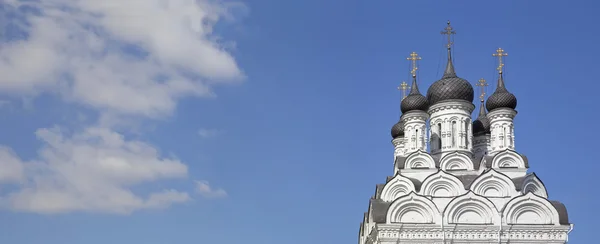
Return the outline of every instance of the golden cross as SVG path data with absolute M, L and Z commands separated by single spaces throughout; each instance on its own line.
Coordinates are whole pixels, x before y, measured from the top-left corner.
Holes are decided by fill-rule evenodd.
M 408 88 L 408 83 L 407 85 L 406 81 L 403 81 L 399 87 L 398 86 L 398 90 L 402 90 L 402 98 L 403 100 L 406 96 L 406 91 Z
M 479 78 L 478 84 L 475 85 L 480 87 L 480 91 L 481 93 L 479 97 L 480 99 L 480 101 L 484 101 L 485 95 L 485 87 L 488 86 L 488 85 L 485 79 L 481 78 L 480 80 Z
M 504 71 L 502 70 L 504 65 L 503 61 L 503 57 L 508 56 L 508 53 L 505 53 L 503 49 L 501 48 L 499 48 L 495 51 L 497 52 L 493 54 L 494 57 L 498 57 L 499 63 L 499 67 L 498 65 L 497 69 L 501 75 L 502 72 Z
M 450 48 L 451 47 L 453 43 L 451 37 L 451 35 L 456 34 L 456 33 L 453 29 L 450 24 L 450 21 L 447 22 L 447 27 L 443 29 L 445 30 L 440 33 L 443 35 L 447 35 L 448 40 L 447 47 L 448 48 Z
M 420 58 L 416 52 L 412 52 L 408 58 L 406 59 L 412 61 L 412 64 L 411 73 L 414 78 L 416 75 L 416 70 L 418 69 L 417 62 L 417 61 L 422 59 L 421 56 Z

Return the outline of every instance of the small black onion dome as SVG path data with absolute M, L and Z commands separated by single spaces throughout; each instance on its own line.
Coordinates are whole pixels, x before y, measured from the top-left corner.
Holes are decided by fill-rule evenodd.
M 483 101 L 481 101 L 480 110 L 479 114 L 477 118 L 473 123 L 473 135 L 476 135 L 487 134 L 491 133 L 491 127 L 489 119 L 487 116 Z
M 426 97 L 421 94 L 418 88 L 418 86 L 416 80 L 416 76 L 413 76 L 413 82 L 411 87 L 411 91 L 408 96 L 403 99 L 401 103 L 401 112 L 404 113 L 415 110 L 427 111 L 429 107 L 428 101 L 427 101 Z
M 393 138 L 404 137 L 404 124 L 400 121 L 394 125 L 391 130 L 392 139 Z
M 474 94 L 474 90 L 471 84 L 466 80 L 457 76 L 454 69 L 451 57 L 451 52 L 448 48 L 448 57 L 447 66 L 442 79 L 435 82 L 430 86 L 427 92 L 427 99 L 430 106 L 441 102 L 447 100 L 464 100 L 469 102 L 473 102 Z
M 515 95 L 509 92 L 506 88 L 504 84 L 502 72 L 499 75 L 498 83 L 497 87 L 495 91 L 488 99 L 486 103 L 486 107 L 489 112 L 495 109 L 502 108 L 506 108 L 515 109 L 517 105 L 517 99 Z

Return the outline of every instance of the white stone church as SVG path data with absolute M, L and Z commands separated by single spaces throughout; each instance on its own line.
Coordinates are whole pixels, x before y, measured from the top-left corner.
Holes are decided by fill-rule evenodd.
M 527 158 L 516 151 L 513 119 L 516 115 L 517 98 L 507 90 L 503 76 L 503 57 L 507 55 L 501 48 L 493 55 L 498 58 L 498 78 L 495 90 L 485 101 L 485 80 L 480 80 L 477 85 L 481 87 L 479 113 L 474 121 L 471 116 L 476 107 L 473 103 L 474 89 L 470 82 L 456 75 L 451 55 L 453 29 L 449 23 L 442 33 L 448 36 L 448 58 L 446 68 L 442 78 L 431 85 L 425 97 L 419 91 L 417 81 L 417 61 L 421 58 L 414 52 L 408 59 L 412 61 L 412 84 L 409 95 L 402 99 L 400 121 L 392 127 L 394 151 L 394 169 L 393 176 L 388 177 L 385 184 L 377 185 L 361 224 L 359 234 L 359 244 L 444 243 L 566 243 L 573 225 L 569 223 L 566 207 L 562 203 L 548 199 L 548 192 L 540 178 L 534 173 L 528 173 L 529 166 Z

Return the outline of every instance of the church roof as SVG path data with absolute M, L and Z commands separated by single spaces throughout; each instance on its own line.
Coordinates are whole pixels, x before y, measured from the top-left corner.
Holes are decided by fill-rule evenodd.
M 483 100 L 481 100 L 480 109 L 477 119 L 473 122 L 473 135 L 476 136 L 486 134 L 490 134 L 491 132 L 491 126 L 489 118 L 487 117 L 486 108 L 485 108 Z
M 505 86 L 502 73 L 500 72 L 496 90 L 488 99 L 486 103 L 487 110 L 490 111 L 500 108 L 506 108 L 515 109 L 517 105 L 517 100 L 516 96 L 508 91 Z
M 447 47 L 447 66 L 441 79 L 433 83 L 429 88 L 427 92 L 427 98 L 430 106 L 434 105 L 441 102 L 451 100 L 460 100 L 472 102 L 474 97 L 474 90 L 471 84 L 466 80 L 457 76 L 453 63 L 451 45 L 450 38 Z M 450 37 L 454 32 L 448 21 L 448 26 L 445 33 Z
M 567 210 L 564 204 L 558 201 L 551 200 L 550 202 L 554 207 L 557 211 L 559 215 L 560 224 L 562 225 L 566 225 L 570 224 Z
M 468 81 L 464 79 L 459 77 L 455 74 L 445 74 L 443 78 L 433 83 L 430 87 L 427 92 L 427 98 L 430 106 L 442 102 L 452 100 L 461 100 L 469 102 L 472 102 L 474 97 L 474 91 L 472 85 Z
M 404 126 L 402 122 L 400 121 L 399 121 L 392 127 L 391 132 L 392 138 L 396 138 L 404 136 Z
M 426 97 L 421 94 L 418 88 L 417 82 L 416 80 L 416 76 L 413 76 L 413 80 L 411 88 L 411 91 L 407 97 L 402 100 L 401 105 L 401 109 L 402 113 L 405 113 L 410 111 L 419 110 L 424 111 L 426 112 L 429 106 L 428 102 Z
M 374 196 L 370 199 L 370 210 L 372 218 L 375 223 L 385 223 L 387 211 L 392 202 L 386 202 L 381 199 L 381 194 L 385 185 L 386 184 L 378 184 L 376 187 L 376 192 Z M 554 206 L 558 213 L 561 225 L 569 225 L 568 213 L 566 208 L 564 204 L 558 201 L 550 200 L 549 202 Z M 476 174 L 458 175 L 456 176 L 463 184 L 466 190 L 470 189 L 471 185 L 477 178 L 486 173 L 489 169 L 480 174 Z M 511 179 L 516 187 L 515 191 L 516 190 L 520 192 L 524 179 L 528 176 L 524 176 Z M 415 184 L 416 191 L 420 191 L 421 186 L 422 182 L 416 179 L 407 177 L 409 179 Z M 393 176 L 388 176 L 385 182 L 389 182 L 393 178 Z

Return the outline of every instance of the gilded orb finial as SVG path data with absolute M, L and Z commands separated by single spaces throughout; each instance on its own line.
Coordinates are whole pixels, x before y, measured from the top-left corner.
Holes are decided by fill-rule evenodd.
M 442 31 L 441 32 L 442 35 L 447 35 L 447 48 L 450 49 L 453 44 L 452 39 L 452 35 L 456 34 L 456 33 L 450 24 L 450 22 L 448 19 L 447 23 L 447 27 Z
M 416 72 L 418 68 L 418 66 L 417 61 L 422 59 L 421 56 L 420 58 L 416 52 L 412 52 L 410 55 L 410 57 L 407 57 L 407 60 L 412 61 L 411 73 L 413 77 L 416 77 Z
M 406 96 L 406 91 L 408 88 L 408 83 L 407 85 L 406 81 L 402 81 L 401 85 L 398 88 L 398 90 L 402 90 L 402 98 L 403 100 Z
M 484 78 L 480 78 L 482 79 L 479 79 L 478 84 L 475 85 L 480 87 L 480 95 L 479 97 L 481 102 L 483 102 L 486 94 L 485 91 L 485 87 L 489 85 L 488 84 Z
M 505 51 L 501 48 L 499 48 L 495 51 L 497 52 L 493 54 L 494 57 L 498 57 L 499 64 L 498 65 L 497 69 L 500 75 L 501 74 L 503 73 L 503 68 L 504 64 L 503 61 L 503 57 L 508 56 L 508 53 L 504 52 Z

